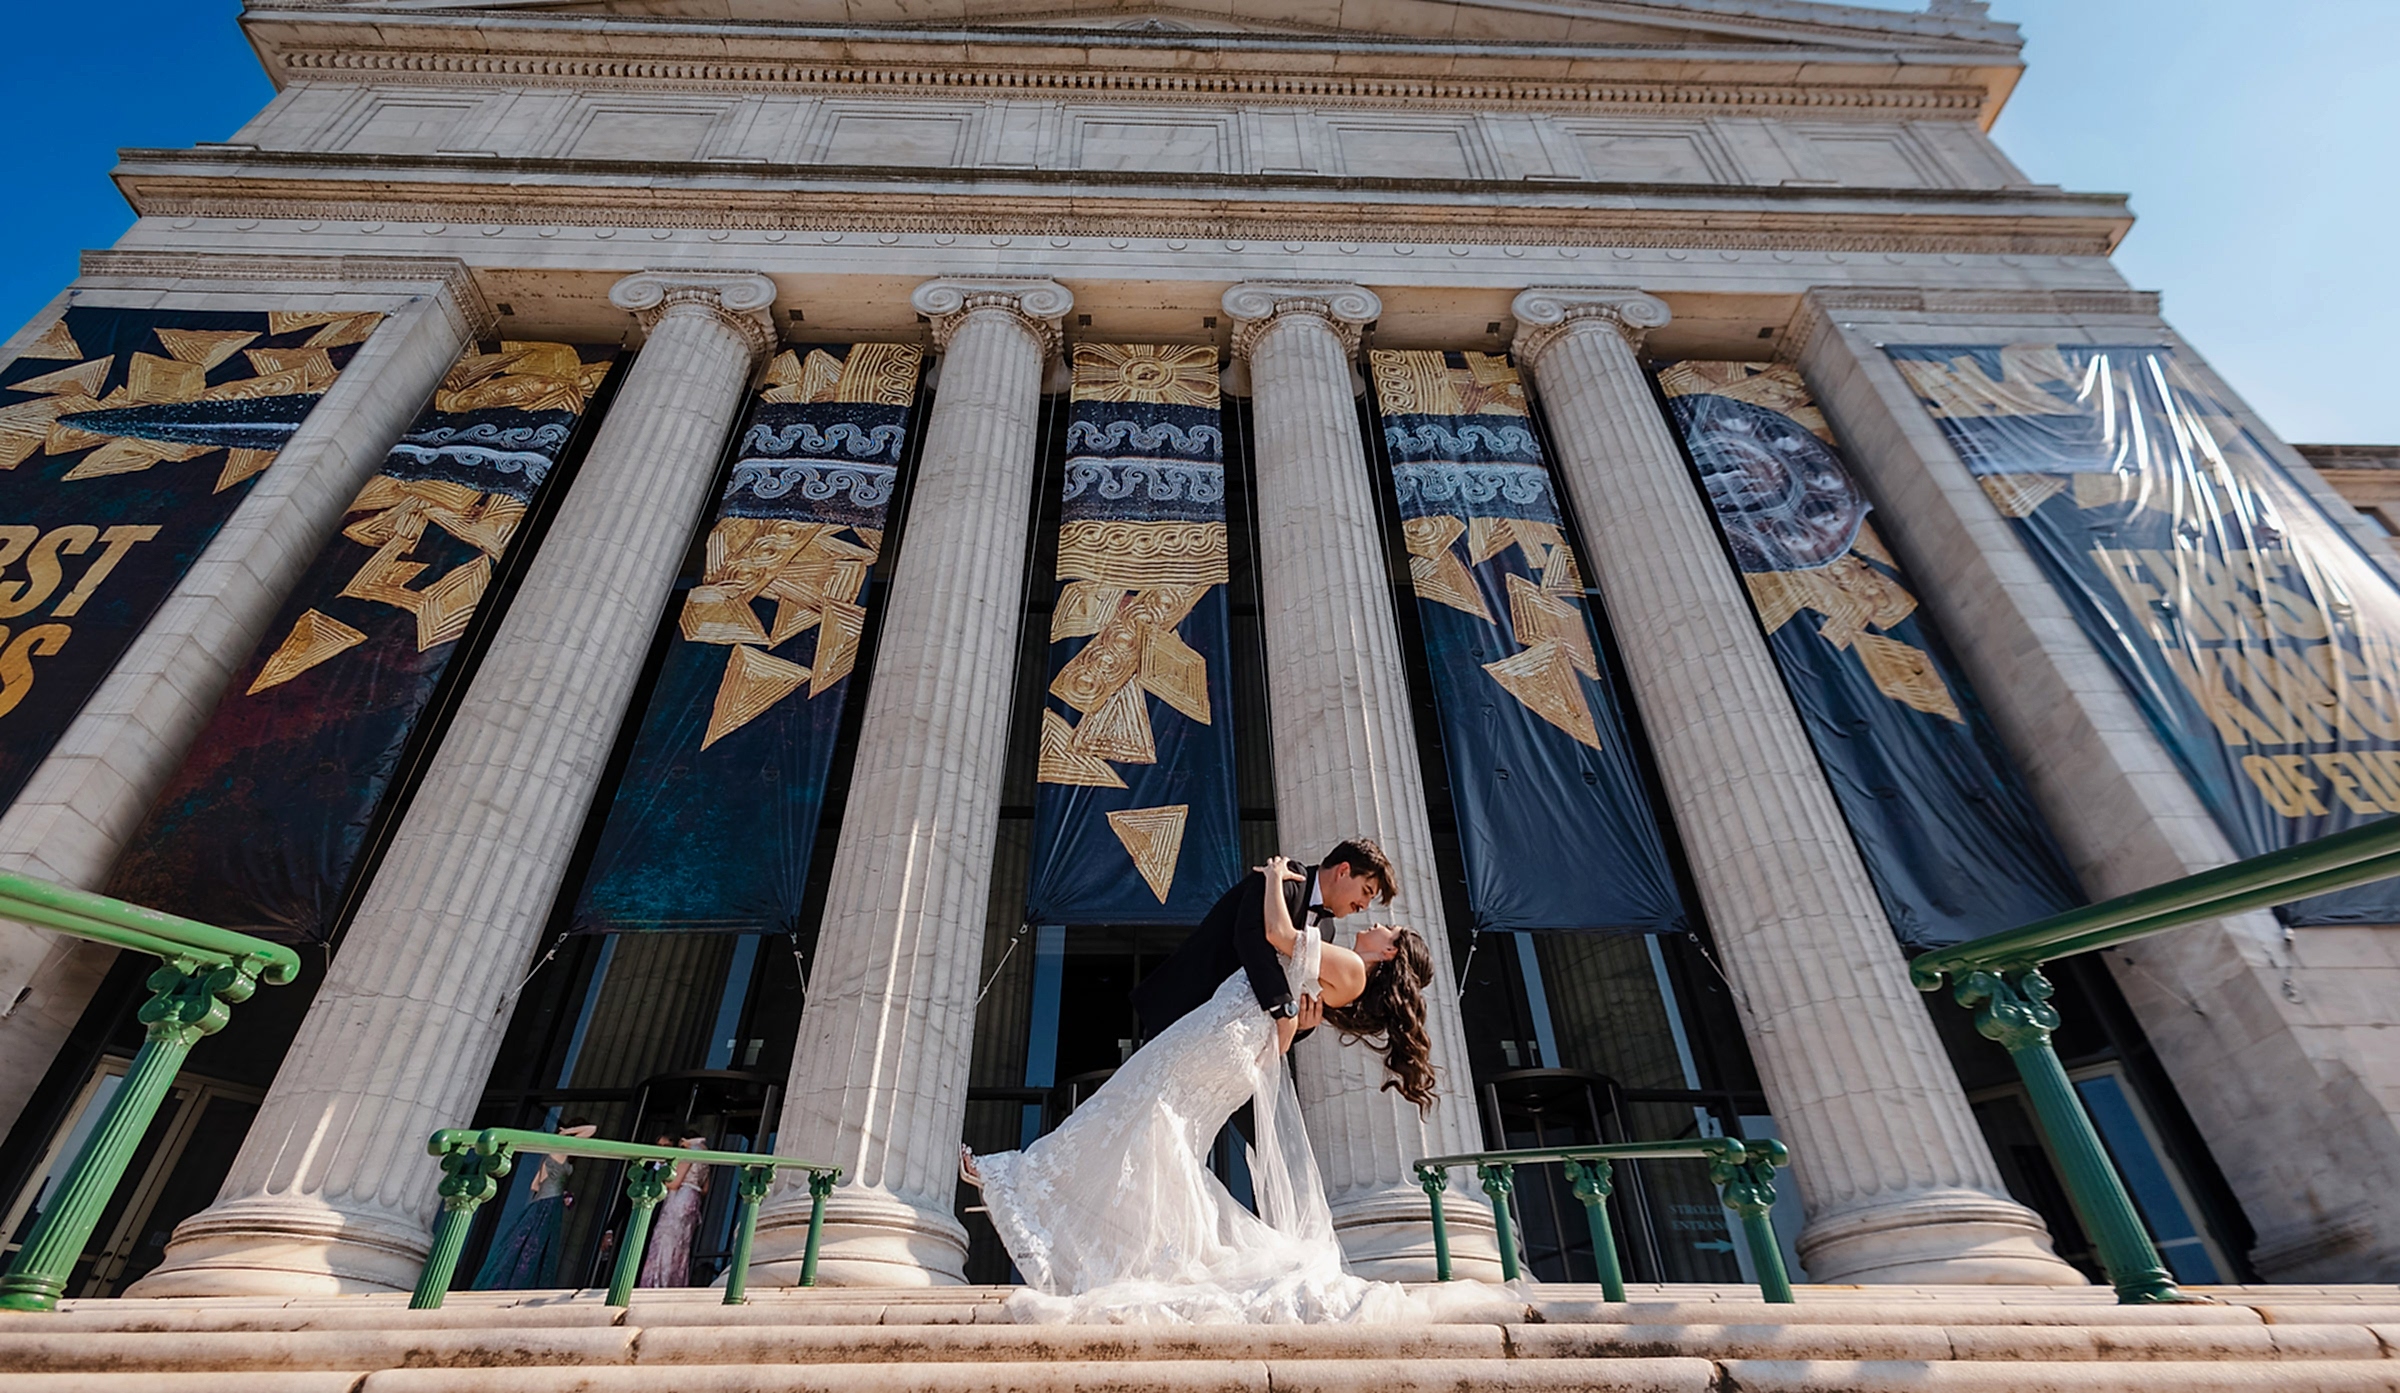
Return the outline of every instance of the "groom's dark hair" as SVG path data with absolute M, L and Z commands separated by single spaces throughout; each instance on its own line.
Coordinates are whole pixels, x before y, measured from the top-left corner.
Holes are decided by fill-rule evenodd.
M 1345 865 L 1354 876 L 1374 876 L 1380 888 L 1380 902 L 1388 904 L 1396 897 L 1398 887 L 1395 874 L 1387 857 L 1374 841 L 1362 838 L 1343 840 L 1322 858 L 1320 867 Z

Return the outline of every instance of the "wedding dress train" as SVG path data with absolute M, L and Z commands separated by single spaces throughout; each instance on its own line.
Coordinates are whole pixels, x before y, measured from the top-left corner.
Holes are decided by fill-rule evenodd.
M 977 1158 L 992 1222 L 1028 1286 L 1009 1302 L 1018 1320 L 1123 1323 L 1270 1323 L 1413 1319 L 1422 1314 L 1402 1287 L 1360 1279 L 1346 1270 L 1288 1071 L 1277 1048 L 1276 1021 L 1259 1008 L 1247 977 L 1238 971 L 1203 1005 L 1143 1047 L 1056 1130 L 1022 1150 Z M 1258 1213 L 1237 1202 L 1204 1162 L 1224 1122 L 1245 1102 L 1252 1104 L 1257 1136 L 1250 1164 Z M 1286 962 L 1295 995 L 1319 993 L 1316 970 L 1323 946 L 1314 934 L 1302 934 L 1297 963 Z

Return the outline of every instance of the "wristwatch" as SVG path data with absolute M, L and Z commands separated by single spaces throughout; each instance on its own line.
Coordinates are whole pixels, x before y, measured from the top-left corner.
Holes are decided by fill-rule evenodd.
M 1296 1000 L 1286 1000 L 1271 1009 L 1270 1014 L 1276 1018 L 1296 1018 L 1298 1007 Z

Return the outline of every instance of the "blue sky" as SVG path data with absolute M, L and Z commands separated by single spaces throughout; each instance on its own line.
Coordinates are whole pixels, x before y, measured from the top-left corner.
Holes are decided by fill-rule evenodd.
M 1997 138 L 2031 177 L 2077 189 L 2129 193 L 2140 221 L 2117 258 L 2133 285 L 2164 291 L 2167 316 L 2287 439 L 2306 442 L 2400 443 L 2400 397 L 2376 368 L 2400 312 L 2400 259 L 2380 249 L 2400 227 L 2400 156 L 2387 102 L 2400 85 L 2400 0 L 1994 0 L 1995 16 L 2023 26 L 2029 71 L 1998 125 Z M 20 212 L 0 225 L 0 325 L 21 324 L 73 276 L 79 249 L 110 244 L 131 218 L 106 176 L 118 146 L 187 144 L 227 136 L 271 94 L 234 22 L 237 0 L 117 0 L 105 5 L 13 5 L 0 62 L 0 116 L 18 133 L 0 157 Z M 1921 0 L 1896 0 L 1886 8 L 1922 8 Z

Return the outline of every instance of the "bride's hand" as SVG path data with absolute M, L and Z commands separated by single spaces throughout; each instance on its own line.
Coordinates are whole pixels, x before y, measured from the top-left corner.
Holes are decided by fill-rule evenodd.
M 1269 858 L 1265 866 L 1252 868 L 1254 871 L 1268 876 L 1270 880 L 1289 882 L 1299 882 L 1307 880 L 1305 874 L 1295 869 L 1293 863 L 1286 857 L 1278 855 Z

